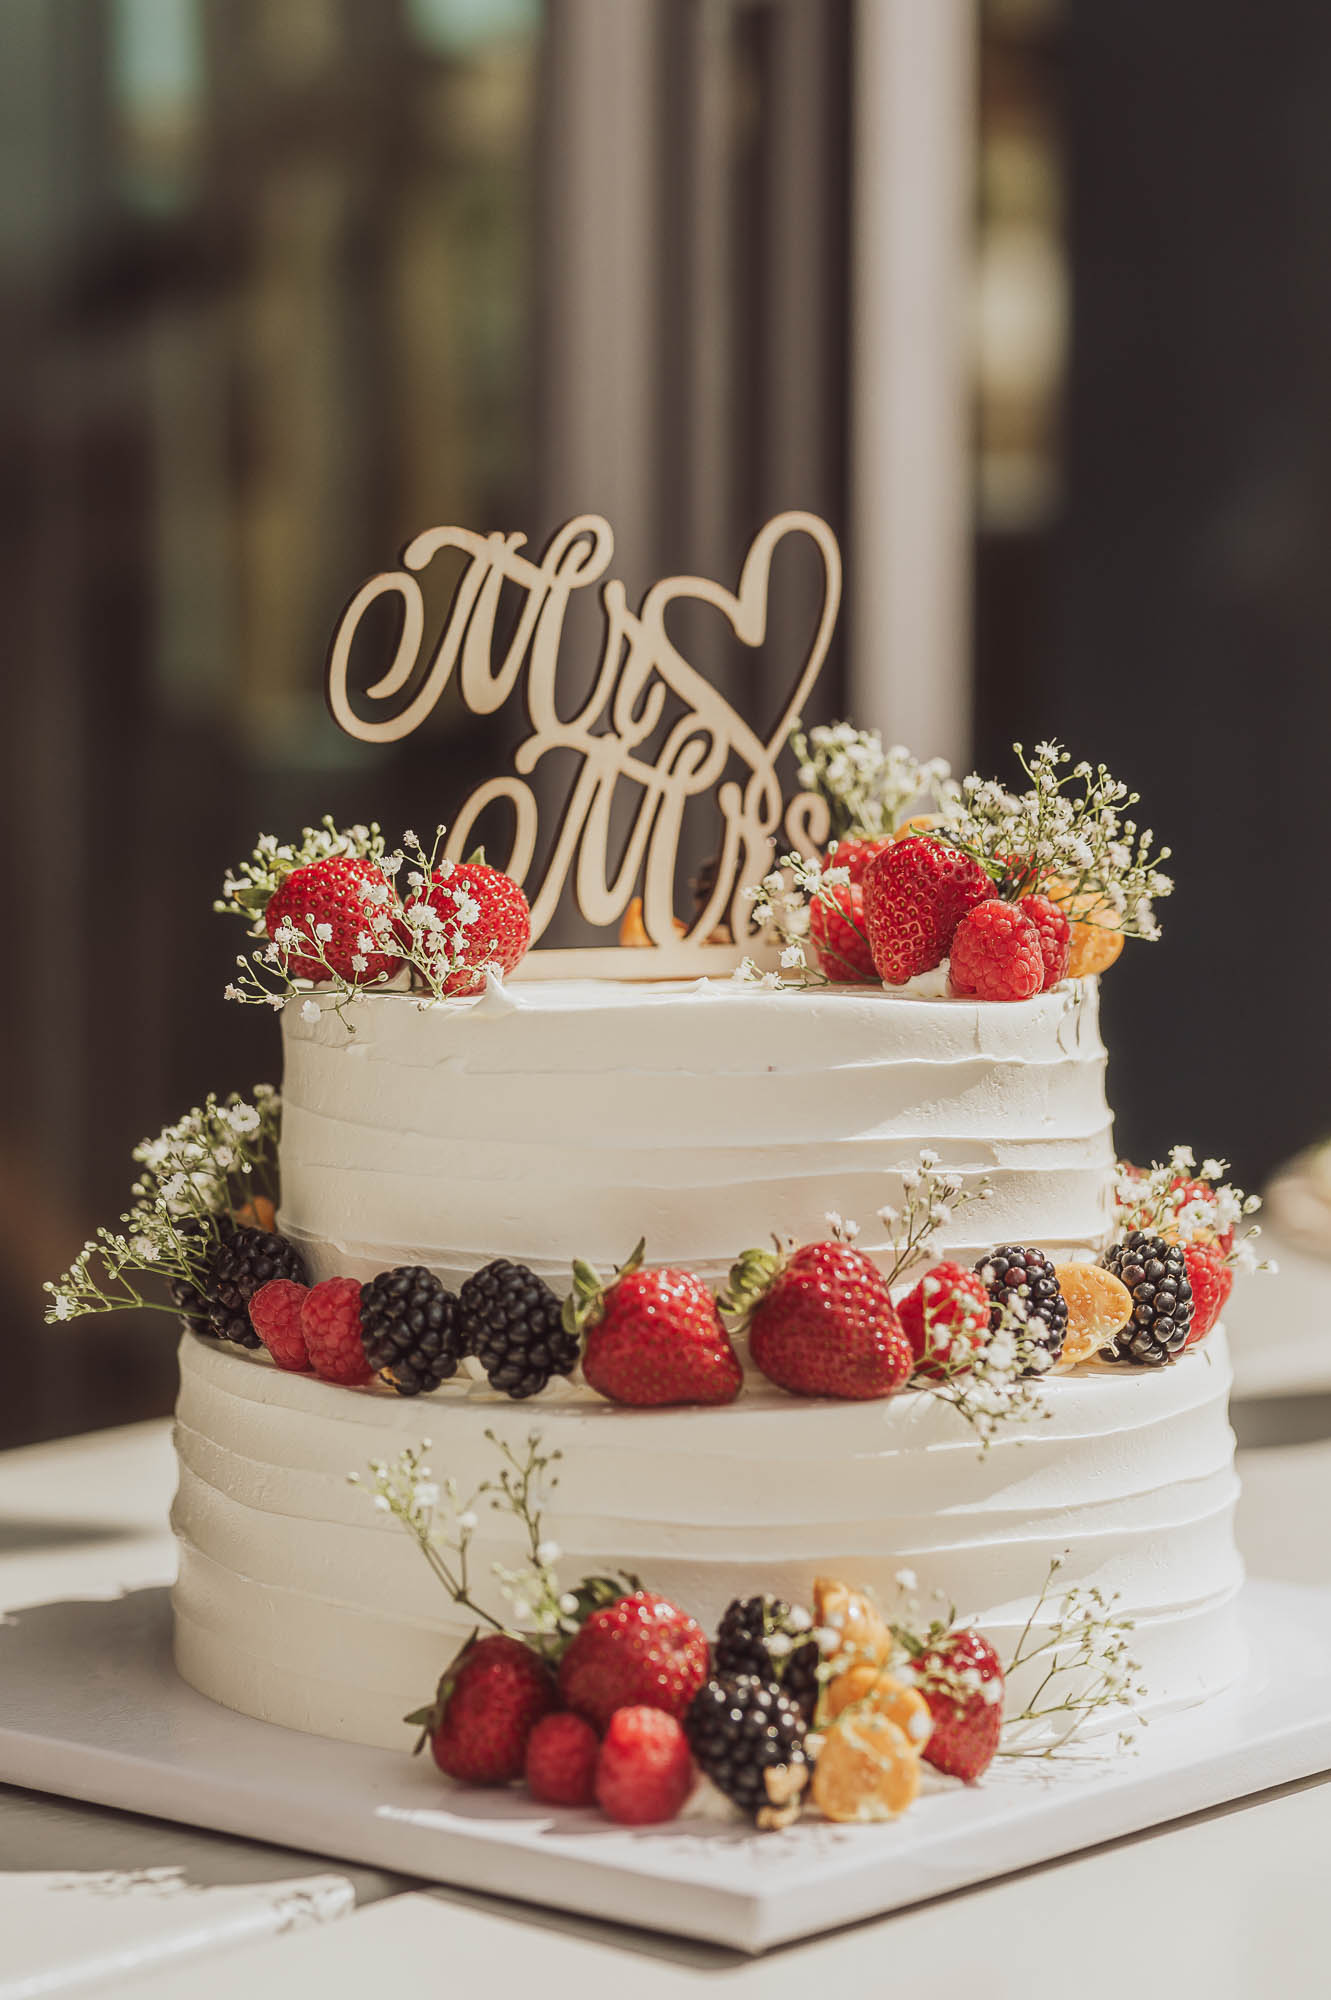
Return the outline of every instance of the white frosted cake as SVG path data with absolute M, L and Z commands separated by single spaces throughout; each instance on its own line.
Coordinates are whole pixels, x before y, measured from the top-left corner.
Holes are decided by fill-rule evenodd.
M 843 1824 L 897 1818 L 931 1772 L 969 1784 L 1002 1752 L 1036 1754 L 1219 1694 L 1243 1674 L 1225 1302 L 1250 1253 L 1225 1164 L 1178 1146 L 1146 1168 L 1114 1161 L 1097 985 L 1173 888 L 1127 784 L 1051 742 L 1013 746 L 1017 788 L 918 758 L 847 722 L 802 728 L 840 606 L 841 555 L 825 522 L 791 511 L 759 530 L 732 590 L 704 577 L 663 577 L 630 609 L 605 520 L 579 515 L 535 555 L 522 534 L 431 528 L 352 596 L 328 654 L 326 697 L 336 726 L 368 745 L 401 741 L 445 693 L 509 731 L 514 753 L 424 839 L 326 819 L 289 840 L 263 833 L 213 906 L 246 927 L 225 997 L 281 1015 L 283 1087 L 208 1099 L 138 1148 L 128 1205 L 51 1286 L 50 1320 L 156 1305 L 181 1320 L 175 1654 L 187 1682 L 244 1715 L 356 1744 L 410 1747 L 406 1716 L 449 1781 L 525 1788 L 540 1810 L 596 1808 L 625 1827 L 666 1824 L 702 1792 L 766 1833 L 810 1809 Z M 727 623 L 767 689 L 768 581 L 788 539 L 822 574 L 822 605 L 785 706 L 744 717 L 689 659 L 672 608 L 688 601 Z M 595 589 L 604 617 L 599 665 L 562 686 L 562 623 L 575 593 Z M 441 626 L 417 579 L 443 549 L 462 560 Z M 680 908 L 687 854 L 709 858 Z
M 468 1492 L 492 1471 L 485 1431 L 518 1440 L 535 1427 L 564 1460 L 550 1527 L 575 1571 L 628 1567 L 712 1625 L 737 1587 L 799 1600 L 818 1574 L 849 1575 L 884 1594 L 907 1565 L 993 1634 L 1015 1635 L 1057 1554 L 1064 1584 L 1120 1593 L 1153 1708 L 1195 1700 L 1229 1685 L 1240 1669 L 1228 1354 L 1220 1331 L 1166 1371 L 1102 1368 L 1049 1379 L 1045 1419 L 997 1439 L 983 1455 L 962 1417 L 926 1392 L 860 1404 L 798 1402 L 753 1379 L 731 1409 L 625 1410 L 597 1399 L 574 1377 L 515 1409 L 473 1369 L 423 1401 L 326 1385 L 187 1337 L 180 1352 L 177 1663 L 192 1685 L 245 1713 L 327 1735 L 389 1745 L 471 1623 L 427 1586 L 415 1548 L 347 1483 L 347 1475 L 428 1435 L 434 1468 Z M 828 1209 L 872 1219 L 925 1143 L 965 1181 L 988 1178 L 993 1198 L 962 1208 L 947 1248 L 968 1262 L 994 1241 L 1040 1242 L 1063 1257 L 1090 1256 L 1105 1242 L 1111 1148 L 1095 980 L 1071 981 L 1017 1008 L 851 989 L 777 994 L 725 983 L 652 987 L 521 982 L 478 999 L 421 1006 L 405 995 L 366 996 L 349 1013 L 287 1005 L 281 1223 L 319 1277 L 421 1261 L 450 1283 L 500 1254 L 564 1283 L 572 1253 L 613 1265 L 645 1231 L 650 1257 L 721 1277 L 739 1249 L 777 1228 L 807 1238 Z M 478 1539 L 476 1573 L 516 1549 Z
M 1070 981 L 1017 1007 L 851 988 L 775 993 L 723 980 L 654 984 L 522 980 L 473 1000 L 422 1006 L 407 994 L 367 996 L 347 1010 L 287 1004 L 283 1018 L 282 1230 L 305 1250 L 313 1273 L 370 1276 L 396 1264 L 422 1262 L 453 1285 L 493 1256 L 512 1257 L 564 1287 L 573 1254 L 611 1268 L 645 1235 L 649 1259 L 722 1278 L 740 1250 L 782 1231 L 805 1240 L 831 1209 L 863 1223 L 859 1247 L 876 1254 L 877 1210 L 900 1197 L 900 1174 L 926 1145 L 970 1187 L 987 1178 L 992 1196 L 943 1241 L 967 1262 L 992 1242 L 1037 1242 L 1057 1255 L 1090 1254 L 1106 1239 L 1112 1146 L 1095 980 Z
M 746 1396 L 729 1410 L 625 1411 L 595 1400 L 499 1406 L 485 1391 L 418 1404 L 310 1381 L 186 1338 L 178 1419 L 180 1576 L 175 1592 L 177 1664 L 187 1681 L 221 1703 L 272 1722 L 358 1742 L 403 1746 L 402 1716 L 419 1705 L 473 1624 L 429 1584 L 414 1546 L 347 1481 L 347 1472 L 429 1435 L 433 1465 L 468 1491 L 494 1471 L 486 1430 L 520 1441 L 534 1424 L 564 1456 L 549 1525 L 574 1573 L 628 1566 L 711 1628 L 738 1587 L 802 1600 L 816 1575 L 852 1576 L 891 1599 L 895 1574 L 909 1565 L 996 1639 L 1015 1638 L 1056 1554 L 1065 1557 L 1060 1583 L 1120 1592 L 1152 1710 L 1198 1700 L 1231 1684 L 1243 1663 L 1234 1605 L 1242 1573 L 1231 1530 L 1237 1490 L 1227 1406 L 1230 1372 L 1222 1333 L 1168 1372 L 1104 1371 L 1052 1381 L 1049 1418 L 1030 1434 L 998 1439 L 984 1456 L 956 1413 L 923 1395 L 847 1405 L 797 1403 L 775 1391 Z M 518 1551 L 479 1537 L 475 1572 Z M 1008 1697 L 1019 1708 L 1029 1691 L 1018 1678 Z

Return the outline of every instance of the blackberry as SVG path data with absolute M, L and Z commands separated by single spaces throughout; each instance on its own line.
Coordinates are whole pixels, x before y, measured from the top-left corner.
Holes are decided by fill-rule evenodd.
M 481 1361 L 491 1387 L 519 1400 L 541 1392 L 553 1375 L 568 1376 L 577 1364 L 580 1344 L 577 1334 L 564 1331 L 561 1320 L 561 1303 L 549 1286 L 522 1265 L 497 1259 L 466 1280 L 459 1297 L 465 1351 Z
M 216 1247 L 209 1262 L 207 1286 L 208 1314 L 213 1335 L 254 1350 L 262 1345 L 249 1320 L 248 1301 L 264 1284 L 279 1278 L 309 1284 L 305 1261 L 292 1243 L 281 1234 L 243 1225 L 229 1231 Z
M 991 1314 L 991 1329 L 999 1331 L 1004 1309 L 1020 1299 L 1027 1307 L 1026 1325 L 1032 1340 L 1056 1362 L 1062 1350 L 1068 1323 L 1068 1310 L 1051 1259 L 1039 1249 L 1004 1245 L 976 1262 L 975 1269 L 984 1281 L 994 1304 Z
M 808 1775 L 809 1763 L 805 1747 L 806 1723 L 798 1704 L 776 1684 L 750 1673 L 708 1681 L 693 1698 L 685 1717 L 685 1730 L 694 1758 L 705 1775 L 731 1801 L 763 1824 L 775 1824 L 775 1815 L 794 1803 Z
M 380 1274 L 361 1287 L 362 1337 L 367 1361 L 388 1385 L 406 1397 L 430 1391 L 455 1375 L 464 1351 L 459 1301 L 428 1268 L 403 1266 Z
M 177 1277 L 168 1280 L 169 1297 L 182 1314 L 181 1324 L 184 1330 L 203 1338 L 217 1338 L 208 1317 L 209 1299 L 198 1283 Z M 190 1243 L 205 1236 L 205 1225 L 200 1218 L 187 1217 L 176 1225 L 178 1235 Z M 201 1245 L 199 1259 L 193 1264 L 198 1276 L 206 1284 L 208 1255 Z
M 1133 1298 L 1132 1318 L 1100 1359 L 1132 1365 L 1160 1366 L 1170 1361 L 1186 1344 L 1195 1309 L 1183 1248 L 1140 1229 L 1109 1249 L 1103 1266 L 1119 1277 Z
M 766 1595 L 731 1602 L 719 1624 L 713 1655 L 718 1680 L 725 1680 L 744 1674 L 775 1683 L 797 1704 L 807 1726 L 812 1724 L 819 1690 L 817 1670 L 820 1656 L 816 1641 L 807 1636 L 812 1622 L 805 1613 L 803 1624 L 792 1617 L 792 1608 L 783 1601 Z

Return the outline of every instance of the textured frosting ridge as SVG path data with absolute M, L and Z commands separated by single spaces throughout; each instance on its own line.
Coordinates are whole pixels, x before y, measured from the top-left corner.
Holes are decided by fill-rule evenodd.
M 890 1602 L 895 1572 L 908 1565 L 1006 1646 L 1026 1619 L 1053 1555 L 1065 1557 L 1059 1583 L 1121 1592 L 1153 1708 L 1197 1700 L 1231 1683 L 1242 1667 L 1234 1604 L 1242 1573 L 1231 1530 L 1237 1487 L 1227 1409 L 1230 1370 L 1223 1332 L 1164 1371 L 1106 1370 L 1051 1378 L 1048 1420 L 1003 1433 L 984 1457 L 963 1420 L 928 1394 L 864 1404 L 807 1403 L 768 1392 L 719 1411 L 632 1411 L 571 1399 L 516 1406 L 477 1391 L 418 1403 L 280 1373 L 264 1358 L 218 1349 L 187 1336 L 180 1352 L 177 1658 L 183 1677 L 213 1699 L 264 1719 L 342 1739 L 399 1747 L 406 1740 L 400 1717 L 424 1700 L 467 1629 L 404 1532 L 348 1483 L 348 1474 L 430 1436 L 432 1469 L 469 1492 L 496 1469 L 487 1427 L 518 1446 L 534 1427 L 564 1455 L 546 1529 L 562 1545 L 567 1576 L 628 1566 L 711 1625 L 738 1589 L 804 1598 L 819 1572 L 873 1586 Z M 473 1574 L 519 1559 L 516 1536 L 485 1514 L 474 1547 Z
M 562 1285 L 575 1252 L 609 1268 L 644 1234 L 652 1262 L 684 1262 L 715 1280 L 741 1249 L 779 1232 L 815 1237 L 829 1209 L 859 1221 L 871 1255 L 885 1247 L 877 1210 L 900 1199 L 900 1173 L 928 1145 L 968 1183 L 990 1180 L 990 1201 L 962 1208 L 947 1247 L 970 1258 L 1000 1241 L 1038 1242 L 1058 1256 L 1095 1248 L 1106 1235 L 1106 1177 L 1112 1153 L 1095 980 L 1069 982 L 1016 1008 L 850 987 L 778 993 L 726 982 L 632 986 L 607 982 L 524 982 L 476 1001 L 424 1004 L 398 992 L 365 996 L 340 1015 L 326 1002 L 311 1022 L 295 1002 L 284 1010 L 283 1228 L 305 1248 L 316 1275 L 369 1275 L 400 1262 L 424 1262 L 454 1285 L 492 1256 L 512 1256 Z

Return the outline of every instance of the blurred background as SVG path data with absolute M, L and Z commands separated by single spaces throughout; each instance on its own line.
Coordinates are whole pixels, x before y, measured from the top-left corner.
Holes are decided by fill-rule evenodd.
M 1257 22 L 1236 0 L 526 0 L 4 0 L 0 10 L 0 610 L 8 899 L 0 1152 L 0 1444 L 167 1410 L 176 1378 L 170 1320 L 40 1330 L 41 1285 L 124 1200 L 130 1145 L 203 1095 L 275 1076 L 278 1039 L 271 1018 L 221 1002 L 240 934 L 209 910 L 221 874 L 265 828 L 286 836 L 323 813 L 426 828 L 445 816 L 504 745 L 451 709 L 392 751 L 352 744 L 323 710 L 323 653 L 345 598 L 419 529 L 448 522 L 544 537 L 570 512 L 605 512 L 630 597 L 675 568 L 732 581 L 753 529 L 778 507 L 815 509 L 842 535 L 849 589 L 816 720 L 848 713 L 918 750 L 1011 778 L 1010 742 L 1055 734 L 1137 787 L 1181 881 L 1158 946 L 1130 945 L 1103 988 L 1122 1150 L 1149 1158 L 1181 1139 L 1229 1156 L 1248 1185 L 1330 1125 L 1323 771 L 1331 712 L 1331 11 L 1319 0 L 1274 0 Z M 736 699 L 762 694 L 751 664 L 717 662 Z

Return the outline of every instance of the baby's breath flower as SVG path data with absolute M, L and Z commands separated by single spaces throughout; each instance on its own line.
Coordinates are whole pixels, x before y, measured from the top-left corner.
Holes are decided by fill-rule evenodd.
M 1095 1586 L 1069 1589 L 1055 1604 L 1049 1598 L 1062 1559 L 1055 1558 L 1004 1674 L 1009 1683 L 1017 1673 L 1035 1667 L 1039 1679 L 1023 1710 L 1005 1723 L 999 1755 L 1048 1758 L 1067 1748 L 1096 1716 L 1122 1708 L 1132 1713 L 1148 1692 L 1138 1678 L 1142 1669 L 1131 1653 L 1132 1621 L 1121 1614 L 1119 1593 L 1108 1595 Z
M 1039 888 L 1075 905 L 1080 922 L 1109 922 L 1126 933 L 1152 939 L 1160 935 L 1153 904 L 1172 893 L 1173 882 L 1160 868 L 1171 855 L 1167 846 L 1154 851 L 1155 833 L 1122 816 L 1139 799 L 1103 767 L 1080 763 L 1069 770 L 1070 758 L 1059 744 L 1042 741 L 1028 758 L 1019 743 L 1013 747 L 1030 789 L 1016 794 L 973 774 L 962 781 L 957 802 L 948 811 L 939 837 L 976 859 L 1012 898 Z
M 154 1137 L 142 1140 L 131 1155 L 138 1171 L 120 1230 L 100 1227 L 59 1280 L 46 1285 L 48 1324 L 100 1312 L 144 1308 L 176 1312 L 181 1309 L 167 1298 L 145 1295 L 136 1280 L 143 1273 L 164 1282 L 200 1286 L 224 1218 L 260 1194 L 275 1199 L 280 1098 L 270 1086 L 256 1087 L 250 1104 L 234 1093 L 220 1101 L 214 1094 Z
M 914 1166 L 902 1169 L 899 1174 L 903 1198 L 900 1208 L 887 1203 L 876 1212 L 887 1234 L 891 1260 L 886 1272 L 889 1285 L 898 1283 L 914 1267 L 931 1256 L 939 1247 L 940 1232 L 951 1222 L 956 1212 L 984 1191 L 988 1183 L 983 1181 L 975 1188 L 966 1188 L 959 1176 L 942 1168 L 937 1151 L 922 1149 Z
M 833 839 L 880 839 L 892 834 L 909 812 L 947 801 L 955 792 L 947 764 L 939 758 L 920 763 L 905 746 L 895 745 L 885 749 L 879 731 L 859 731 L 847 722 L 811 728 L 806 735 L 797 721 L 789 737 L 802 787 L 820 794 L 827 802 Z
M 744 893 L 751 905 L 753 930 L 778 948 L 781 968 L 799 975 L 789 983 L 802 987 L 830 984 L 827 973 L 810 964 L 805 941 L 810 935 L 814 907 L 821 902 L 837 908 L 839 920 L 854 932 L 860 929 L 844 899 L 838 902 L 838 893 L 849 880 L 847 869 L 825 866 L 821 860 L 792 851 L 780 857 L 779 865 Z M 784 983 L 778 973 L 761 973 L 747 957 L 734 977 L 751 983 L 780 988 Z
M 1271 1270 L 1270 1262 L 1257 1259 L 1258 1225 L 1240 1231 L 1238 1224 L 1261 1209 L 1261 1196 L 1249 1195 L 1226 1180 L 1230 1163 L 1210 1156 L 1197 1166 L 1193 1148 L 1181 1144 L 1172 1148 L 1166 1162 L 1154 1162 L 1143 1171 L 1120 1162 L 1112 1184 L 1114 1233 L 1121 1236 L 1137 1229 L 1164 1235 L 1183 1244 L 1231 1237 L 1230 1248 L 1220 1247 L 1226 1263 L 1238 1271 Z
M 429 1442 L 405 1450 L 392 1463 L 370 1462 L 370 1496 L 375 1507 L 393 1515 L 414 1539 L 452 1601 L 488 1627 L 524 1641 L 549 1662 L 557 1660 L 589 1612 L 641 1586 L 638 1579 L 630 1576 L 585 1578 L 574 1591 L 563 1588 L 556 1573 L 562 1550 L 542 1529 L 543 1496 L 558 1483 L 552 1469 L 561 1454 L 544 1449 L 539 1435 L 533 1432 L 518 1451 L 489 1430 L 485 1437 L 500 1455 L 499 1479 L 484 1481 L 462 1506 L 452 1476 L 435 1483 L 424 1460 Z M 473 1539 L 480 1523 L 479 1503 L 487 1497 L 491 1510 L 511 1517 L 525 1534 L 527 1559 L 515 1568 L 494 1562 L 490 1572 L 512 1622 L 506 1622 L 476 1596 L 468 1573 Z M 354 1473 L 350 1483 L 362 1484 Z

